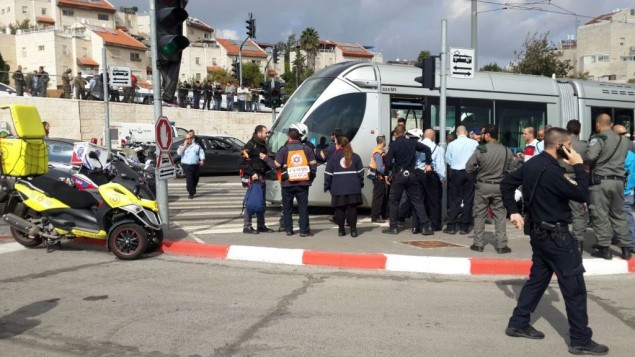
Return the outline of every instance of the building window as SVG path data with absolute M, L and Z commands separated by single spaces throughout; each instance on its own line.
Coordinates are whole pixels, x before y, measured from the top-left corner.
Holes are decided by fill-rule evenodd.
M 195 63 L 196 65 L 200 65 L 200 57 L 195 57 Z
M 211 34 L 209 33 L 204 33 L 204 37 L 205 39 L 209 39 L 211 38 Z
M 28 7 L 26 6 L 22 6 L 22 12 L 23 14 L 27 14 L 28 12 Z
M 130 55 L 130 60 L 132 61 L 139 62 L 141 61 L 140 54 L 135 52 L 131 52 Z
M 7 13 L 10 13 L 10 7 L 7 7 Z
M 82 50 L 82 57 L 88 57 L 88 54 L 87 47 L 83 47 L 81 48 Z
M 41 10 L 41 14 L 44 15 L 48 14 L 47 13 L 47 9 L 46 8 L 42 8 Z
M 65 16 L 74 16 L 74 10 L 63 9 L 62 11 L 62 15 Z
M 26 57 L 27 55 L 26 47 L 22 47 L 21 50 L 21 55 L 22 57 Z
M 212 58 L 212 65 L 216 66 L 217 64 L 217 59 L 216 58 Z
M 43 51 L 45 50 L 45 46 L 43 45 L 39 45 L 38 47 L 38 51 Z
M 195 77 L 197 81 L 200 81 L 201 79 L 201 75 L 200 73 L 196 73 Z
M 69 46 L 63 45 L 62 46 L 62 54 L 67 55 L 69 54 L 68 47 Z
M 120 57 L 120 50 L 116 50 L 114 49 L 112 50 L 111 51 L 111 58 L 119 59 Z
M 109 20 L 109 16 L 106 14 L 98 14 L 98 20 L 107 21 Z
M 598 58 L 598 62 L 609 62 L 609 56 L 607 55 L 599 55 Z

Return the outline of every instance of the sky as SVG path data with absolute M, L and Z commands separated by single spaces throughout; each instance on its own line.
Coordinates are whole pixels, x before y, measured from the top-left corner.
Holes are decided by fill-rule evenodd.
M 441 20 L 447 19 L 447 47 L 471 48 L 471 0 L 236 0 L 224 1 L 202 0 L 189 0 L 186 9 L 190 15 L 213 27 L 218 38 L 242 39 L 246 37 L 246 21 L 250 11 L 256 19 L 256 41 L 271 43 L 286 41 L 289 35 L 295 33 L 298 39 L 304 28 L 311 27 L 318 32 L 320 39 L 341 42 L 359 43 L 364 46 L 371 46 L 383 54 L 384 60 L 415 60 L 421 50 L 428 50 L 434 55 L 440 53 L 441 41 Z M 477 61 L 479 67 L 488 63 L 496 63 L 502 67 L 508 66 L 516 57 L 513 51 L 520 51 L 527 36 L 549 32 L 551 41 L 555 44 L 576 34 L 577 27 L 583 25 L 593 17 L 619 9 L 634 8 L 635 4 L 632 0 L 518 0 L 507 2 L 503 0 L 478 0 L 477 5 L 478 41 Z M 108 0 L 115 6 L 138 6 L 142 12 L 149 8 L 149 0 Z

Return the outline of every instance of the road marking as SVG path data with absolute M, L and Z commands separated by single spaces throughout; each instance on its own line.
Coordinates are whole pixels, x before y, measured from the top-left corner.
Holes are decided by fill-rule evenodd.
M 10 242 L 12 243 L 8 243 L 0 244 L 0 254 L 13 252 L 18 251 L 25 249 L 25 247 L 20 244 L 16 242 Z

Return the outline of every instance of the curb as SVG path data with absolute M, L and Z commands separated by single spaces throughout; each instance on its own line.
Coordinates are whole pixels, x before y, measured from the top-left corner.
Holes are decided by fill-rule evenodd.
M 482 258 L 468 257 L 440 257 L 369 253 L 364 254 L 315 251 L 300 249 L 277 248 L 235 245 L 212 245 L 194 242 L 174 241 L 164 241 L 162 251 L 167 254 L 218 259 L 310 266 L 323 266 L 350 269 L 362 269 L 452 275 L 505 275 L 528 276 L 532 264 L 531 260 Z M 635 258 L 628 261 L 619 259 L 608 261 L 597 258 L 585 258 L 583 262 L 586 270 L 585 275 L 609 275 L 635 273 Z

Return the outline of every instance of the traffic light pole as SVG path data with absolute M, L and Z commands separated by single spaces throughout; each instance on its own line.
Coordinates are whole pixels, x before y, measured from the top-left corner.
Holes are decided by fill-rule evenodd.
M 446 57 L 447 55 L 446 51 L 447 27 L 447 20 L 443 18 L 442 22 L 441 45 L 440 59 L 441 63 L 440 74 L 440 86 L 439 109 L 440 120 L 439 121 L 439 142 L 444 151 L 447 147 L 446 138 L 446 122 L 447 78 L 447 61 Z M 442 207 L 447 207 L 447 184 L 443 186 L 442 195 Z M 447 210 L 443 209 L 442 219 L 445 219 L 447 214 Z
M 272 110 L 272 120 L 271 125 L 272 127 L 276 119 L 276 107 L 273 105 L 271 106 Z M 271 88 L 275 88 L 275 78 L 272 77 L 270 81 Z
M 109 102 L 109 92 L 107 62 L 106 47 L 105 49 L 105 45 L 102 49 L 102 79 L 104 98 L 104 105 L 105 121 L 104 126 L 105 130 L 104 135 L 105 145 L 109 152 L 112 150 L 110 132 Z
M 239 62 L 237 68 L 238 66 L 239 74 L 239 84 L 242 88 L 243 79 L 242 66 L 242 49 L 244 45 L 249 38 L 248 36 L 241 44 L 239 48 Z
M 157 45 L 151 46 L 152 66 L 153 99 L 154 109 L 154 118 L 156 123 L 162 114 L 161 85 L 161 79 L 157 64 L 158 50 Z M 169 226 L 168 188 L 166 180 L 160 180 L 158 175 L 156 175 L 156 197 L 163 228 L 167 230 Z M 150 22 L 151 36 L 155 37 L 152 43 L 156 44 L 157 29 L 155 11 L 156 13 L 155 0 L 149 0 L 150 6 Z

